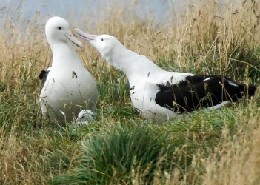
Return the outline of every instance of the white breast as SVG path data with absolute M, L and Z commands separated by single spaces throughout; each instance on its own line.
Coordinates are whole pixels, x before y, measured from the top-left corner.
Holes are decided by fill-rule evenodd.
M 97 94 L 96 83 L 92 76 L 85 70 L 81 70 L 79 71 L 71 69 L 72 70 L 62 71 L 65 73 L 55 73 L 54 68 L 49 74 L 40 95 L 41 103 L 46 106 L 42 106 L 48 113 L 51 118 L 55 118 L 59 120 L 63 120 L 62 116 L 66 115 L 66 119 L 69 121 L 73 120 L 73 117 L 77 117 L 80 110 L 84 109 L 95 110 L 95 105 L 98 93 Z

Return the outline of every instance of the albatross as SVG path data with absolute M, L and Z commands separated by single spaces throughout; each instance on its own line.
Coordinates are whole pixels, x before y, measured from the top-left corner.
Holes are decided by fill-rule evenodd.
M 85 67 L 74 49 L 74 47 L 82 48 L 82 43 L 75 38 L 69 28 L 69 23 L 63 18 L 55 16 L 49 19 L 48 20 L 45 26 L 45 33 L 52 52 L 52 65 L 46 70 L 42 70 L 39 77 L 42 81 L 42 88 L 40 94 L 40 104 L 42 113 L 50 118 L 50 119 L 58 121 L 60 123 L 70 122 L 77 119 L 83 113 L 80 111 L 87 110 L 84 114 L 91 112 L 95 112 L 98 93 L 96 86 L 96 82 L 94 79 Z
M 218 75 L 197 75 L 190 73 L 169 72 L 162 69 L 155 64 L 144 55 L 140 55 L 132 51 L 127 49 L 124 45 L 120 43 L 118 39 L 109 35 L 94 35 L 83 32 L 79 28 L 75 28 L 75 34 L 80 37 L 86 40 L 98 50 L 107 63 L 124 72 L 128 79 L 130 86 L 130 96 L 133 106 L 140 111 L 141 115 L 145 118 L 157 121 L 167 120 L 185 112 L 191 112 L 203 107 L 211 109 L 217 109 L 230 102 L 235 102 L 244 97 L 250 97 L 254 95 L 256 90 L 256 86 L 241 84 L 229 78 Z

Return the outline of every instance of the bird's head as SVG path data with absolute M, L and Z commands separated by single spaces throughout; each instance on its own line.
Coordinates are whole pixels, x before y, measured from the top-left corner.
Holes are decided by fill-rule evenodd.
M 70 45 L 74 45 L 80 48 L 82 48 L 82 46 L 81 42 L 76 39 L 73 35 L 69 28 L 69 24 L 65 19 L 56 16 L 49 19 L 48 20 L 45 26 L 45 33 L 48 41 L 51 45 L 53 44 L 66 43 Z
M 109 54 L 110 56 L 114 49 L 119 47 L 117 46 L 122 46 L 122 45 L 118 40 L 118 39 L 110 35 L 103 34 L 101 35 L 95 35 L 83 32 L 79 28 L 75 28 L 75 31 L 76 35 L 77 35 L 85 40 L 86 40 L 93 46 L 97 49 L 102 56 L 102 57 L 107 58 L 107 57 Z

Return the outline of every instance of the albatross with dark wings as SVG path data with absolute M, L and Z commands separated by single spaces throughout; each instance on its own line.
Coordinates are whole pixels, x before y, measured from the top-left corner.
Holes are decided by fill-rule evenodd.
M 99 36 L 86 33 L 77 28 L 75 30 L 77 35 L 86 40 L 99 51 L 102 56 L 107 62 L 125 73 L 128 79 L 130 86 L 130 95 L 133 106 L 139 110 L 144 117 L 150 119 L 158 121 L 168 119 L 185 112 L 191 112 L 203 107 L 211 109 L 217 109 L 230 102 L 235 102 L 244 97 L 250 97 L 255 94 L 256 88 L 254 85 L 249 85 L 241 84 L 229 78 L 218 75 L 197 75 L 190 73 L 169 72 L 162 69 L 155 64 L 144 55 L 140 55 L 128 49 L 120 43 L 118 39 L 109 35 L 99 35 Z

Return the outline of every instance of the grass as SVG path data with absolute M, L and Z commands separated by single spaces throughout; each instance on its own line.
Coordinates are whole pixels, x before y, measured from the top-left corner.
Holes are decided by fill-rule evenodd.
M 98 104 L 97 119 L 94 123 L 86 126 L 78 127 L 69 124 L 62 127 L 56 123 L 46 120 L 41 116 L 38 100 L 38 94 L 40 89 L 39 72 L 51 63 L 51 52 L 45 38 L 37 30 L 44 30 L 42 23 L 34 25 L 28 23 L 25 36 L 7 20 L 6 21 L 5 28 L 8 32 L 1 30 L 0 37 L 1 78 L 0 85 L 0 184 L 155 184 L 259 184 L 260 180 L 259 162 L 260 124 L 260 99 L 259 90 L 254 98 L 216 111 L 199 110 L 191 114 L 184 115 L 159 125 L 143 120 L 131 105 L 129 97 L 129 89 L 127 80 L 123 74 L 106 65 L 97 52 L 87 44 L 84 52 L 78 52 L 89 70 L 97 80 L 100 97 Z M 223 74 L 245 83 L 260 84 L 260 50 L 259 3 L 253 0 L 248 0 L 240 4 L 227 3 L 225 10 L 207 1 L 201 1 L 193 6 L 188 7 L 182 16 L 174 18 L 175 22 L 167 26 L 159 26 L 153 22 L 144 22 L 125 14 L 123 9 L 112 9 L 108 18 L 100 22 L 96 28 L 85 27 L 81 29 L 95 33 L 108 33 L 117 37 L 130 49 L 139 53 L 146 55 L 164 69 L 175 71 L 211 74 Z M 13 34 L 12 41 L 8 40 L 11 32 Z
M 130 120 L 123 123 L 113 123 L 113 127 L 109 124 L 110 129 L 106 127 L 91 136 L 82 143 L 83 151 L 79 166 L 66 175 L 54 179 L 54 184 L 72 184 L 76 182 L 86 184 L 118 184 L 131 184 L 134 179 L 145 183 L 154 181 L 153 177 L 158 173 L 170 172 L 173 168 L 182 170 L 191 165 L 194 153 L 198 150 L 203 151 L 203 155 L 207 156 L 210 152 L 212 146 L 216 146 L 221 139 L 221 134 L 223 129 L 232 130 L 234 133 L 241 125 L 237 125 L 234 112 L 227 109 L 214 113 L 214 118 L 212 119 L 208 111 L 202 111 L 188 117 L 175 120 L 164 125 L 154 125 L 150 123 L 143 123 L 143 121 Z M 223 113 L 226 120 L 223 122 Z M 159 181 L 165 181 L 164 177 Z

